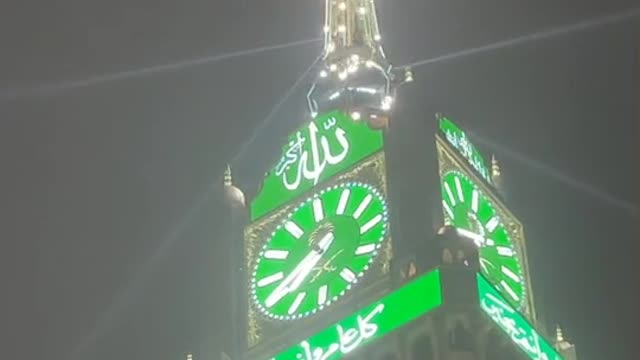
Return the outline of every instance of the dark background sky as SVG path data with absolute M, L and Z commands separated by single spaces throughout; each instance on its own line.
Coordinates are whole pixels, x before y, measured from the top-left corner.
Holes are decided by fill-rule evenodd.
M 64 0 L 52 2 L 13 1 L 3 3 L 0 18 L 0 161 L 1 266 L 2 357 L 28 359 L 178 359 L 186 349 L 198 352 L 201 359 L 212 359 L 219 348 L 215 335 L 224 331 L 224 235 L 220 192 L 207 190 L 219 183 L 225 162 L 234 157 L 275 103 L 320 52 L 319 42 L 235 59 L 114 81 L 41 92 L 45 85 L 255 47 L 318 37 L 323 22 L 321 0 L 127 1 Z M 415 70 L 417 82 L 405 90 L 425 94 L 425 101 L 447 113 L 479 137 L 479 145 L 500 157 L 514 208 L 526 225 L 535 292 L 542 298 L 548 318 L 565 326 L 566 335 L 577 343 L 581 360 L 636 358 L 631 350 L 638 318 L 637 215 L 629 204 L 640 182 L 632 168 L 638 164 L 637 112 L 639 71 L 640 16 L 631 19 L 557 37 L 427 65 Z M 405 64 L 530 33 L 640 7 L 632 0 L 585 1 L 579 0 L 514 2 L 505 0 L 429 2 L 417 0 L 377 1 L 387 55 L 395 64 Z M 304 84 L 235 163 L 241 181 L 262 170 L 265 150 L 280 147 L 274 139 L 301 122 Z M 431 107 L 399 121 L 432 121 Z

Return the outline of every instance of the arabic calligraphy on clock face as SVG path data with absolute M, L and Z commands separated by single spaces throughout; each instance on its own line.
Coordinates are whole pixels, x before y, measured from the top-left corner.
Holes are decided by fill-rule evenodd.
M 378 190 L 367 184 L 351 182 L 330 187 L 312 196 L 301 204 L 281 222 L 264 246 L 256 263 L 251 285 L 254 302 L 263 314 L 274 319 L 295 319 L 310 315 L 328 306 L 346 293 L 366 272 L 376 256 L 387 234 L 388 216 L 386 201 Z
M 285 189 L 292 191 L 298 189 L 304 180 L 316 185 L 327 167 L 339 164 L 347 157 L 350 147 L 346 131 L 337 126 L 337 121 L 335 117 L 330 117 L 318 126 L 313 121 L 309 125 L 306 132 L 299 131 L 295 135 L 295 139 L 290 142 L 283 156 L 275 168 L 275 175 L 281 177 Z
M 518 308 L 522 308 L 526 302 L 526 289 L 524 275 L 519 256 L 516 251 L 516 247 L 496 210 L 492 203 L 474 183 L 470 178 L 458 171 L 451 171 L 444 175 L 442 183 L 442 189 L 443 205 L 446 222 L 465 231 L 466 236 L 470 238 L 479 246 L 480 264 L 482 273 Z

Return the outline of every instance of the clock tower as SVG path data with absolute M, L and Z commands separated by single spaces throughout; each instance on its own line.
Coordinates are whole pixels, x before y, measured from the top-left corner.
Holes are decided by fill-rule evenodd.
M 232 209 L 232 222 L 243 221 L 242 241 L 233 244 L 231 258 L 242 257 L 242 264 L 234 267 L 229 347 L 233 359 L 259 360 L 382 359 L 480 360 L 533 359 L 563 360 L 559 350 L 538 333 L 522 223 L 505 204 L 501 171 L 494 157 L 489 165 L 467 136 L 453 121 L 442 115 L 421 123 L 432 141 L 425 141 L 407 119 L 425 109 L 419 98 L 395 97 L 400 84 L 414 80 L 409 69 L 398 70 L 389 63 L 382 47 L 374 0 L 325 0 L 324 50 L 307 95 L 308 114 L 303 125 L 291 134 L 253 196 L 246 197 L 232 184 L 229 168 L 224 186 Z
M 355 311 L 363 305 L 384 295 L 393 287 L 392 259 L 394 254 L 393 209 L 390 203 L 387 169 L 386 134 L 394 104 L 396 88 L 410 72 L 397 73 L 386 59 L 383 49 L 373 0 L 326 0 L 325 41 L 322 59 L 315 70 L 315 78 L 308 92 L 307 101 L 309 115 L 304 125 L 290 135 L 283 147 L 279 159 L 266 174 L 256 195 L 248 200 L 249 222 L 244 235 L 244 281 L 246 293 L 246 343 L 248 359 L 262 359 L 274 355 Z

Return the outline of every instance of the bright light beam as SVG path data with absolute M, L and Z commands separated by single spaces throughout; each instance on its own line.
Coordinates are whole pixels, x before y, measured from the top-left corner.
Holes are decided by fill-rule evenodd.
M 220 189 L 219 183 L 215 180 L 194 203 L 156 250 L 152 254 L 148 260 L 143 263 L 128 283 L 114 297 L 110 305 L 98 318 L 93 328 L 73 350 L 70 356 L 71 360 L 80 359 L 89 348 L 94 345 L 99 338 L 112 327 L 118 313 L 122 312 L 135 298 L 136 292 L 141 290 L 145 281 L 151 274 L 157 263 L 165 258 L 191 221 L 206 203 L 212 194 Z M 321 58 L 320 55 L 300 76 L 289 89 L 272 108 L 268 115 L 257 127 L 250 138 L 241 146 L 240 150 L 234 158 L 238 158 L 255 139 L 260 132 L 271 120 L 280 108 L 294 92 L 310 71 Z
M 20 89 L 9 89 L 0 91 L 0 101 L 10 101 L 28 97 L 35 97 L 52 96 L 58 93 L 91 86 L 119 81 L 160 73 L 180 70 L 186 68 L 206 65 L 238 57 L 258 54 L 264 52 L 271 51 L 314 43 L 322 40 L 318 38 L 315 38 L 274 45 L 265 46 L 256 48 L 236 51 L 222 54 L 180 61 L 175 63 L 155 65 L 147 67 L 93 76 L 84 79 L 43 84 L 38 86 Z
M 176 70 L 192 66 L 198 66 L 235 57 L 310 43 L 320 41 L 320 39 L 312 39 L 246 50 L 209 57 L 190 60 L 117 73 L 97 76 L 83 80 L 46 85 L 31 89 L 0 92 L 0 100 L 11 100 L 27 96 L 47 95 L 62 91 L 141 76 L 160 72 Z M 78 357 L 104 333 L 111 325 L 117 312 L 122 310 L 133 296 L 133 290 L 140 288 L 141 281 L 146 278 L 156 262 L 162 258 L 180 236 L 183 230 L 193 217 L 207 201 L 212 191 L 218 187 L 218 183 L 214 182 L 191 208 L 148 261 L 147 260 L 126 287 L 114 299 L 111 306 L 99 318 L 94 328 L 73 351 L 72 359 Z M 640 8 L 585 21 L 559 28 L 539 32 L 475 48 L 463 50 L 433 58 L 418 61 L 404 66 L 416 67 L 521 44 L 627 20 L 640 14 Z M 638 211 L 637 207 L 630 203 L 617 199 L 590 186 L 561 173 L 557 170 L 515 152 L 503 148 L 502 152 L 515 159 L 526 163 L 562 181 L 607 201 L 629 210 Z M 250 138 L 244 143 L 233 159 L 237 160 L 253 142 L 262 129 L 268 124 L 279 109 L 293 93 L 316 62 L 316 60 L 282 97 L 255 130 Z M 475 136 L 477 140 L 495 148 L 502 148 L 494 142 Z
M 462 50 L 432 58 L 421 60 L 405 65 L 413 68 L 422 66 L 446 61 L 477 54 L 514 46 L 550 38 L 606 25 L 617 23 L 628 20 L 636 16 L 640 15 L 640 8 L 636 8 L 621 12 L 616 13 L 602 17 L 592 19 L 588 19 L 580 22 L 552 29 L 537 32 L 505 40 L 482 46 Z
M 257 137 L 262 131 L 272 120 L 285 102 L 289 99 L 311 70 L 317 63 L 321 59 L 323 55 L 319 55 L 314 61 L 300 76 L 271 109 L 268 114 L 258 125 L 253 131 L 250 137 L 245 142 L 241 144 L 240 148 L 236 154 L 231 160 L 231 164 L 235 164 L 242 157 L 249 147 L 255 141 Z
M 495 150 L 499 153 L 520 163 L 525 164 L 530 167 L 545 174 L 554 179 L 569 186 L 572 189 L 581 191 L 591 196 L 607 203 L 611 205 L 625 210 L 633 214 L 640 212 L 640 210 L 635 204 L 616 197 L 587 183 L 568 175 L 540 161 L 531 158 L 499 144 L 498 143 L 474 133 L 470 133 L 470 136 L 479 143 Z

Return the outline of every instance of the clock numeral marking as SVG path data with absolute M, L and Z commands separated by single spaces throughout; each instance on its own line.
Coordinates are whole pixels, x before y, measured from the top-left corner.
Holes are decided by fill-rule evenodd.
M 373 197 L 371 194 L 368 194 L 360 204 L 356 210 L 353 215 L 354 219 L 359 219 L 360 217 L 364 212 L 367 208 L 371 202 Z
M 515 301 L 519 301 L 520 300 L 518 296 L 512 288 L 503 280 L 500 283 L 501 285 L 507 292 Z
M 293 236 L 297 239 L 299 239 L 304 233 L 304 231 L 295 223 L 291 221 L 287 221 L 284 226 L 287 231 Z
M 499 218 L 494 216 L 487 222 L 485 226 L 486 228 L 489 232 L 493 232 L 497 227 L 499 224 Z
M 454 219 L 454 215 L 453 212 L 445 200 L 442 201 L 443 207 L 451 219 Z
M 295 313 L 298 309 L 305 298 L 306 296 L 306 292 L 300 292 L 296 297 L 294 301 L 291 305 L 288 310 L 288 314 L 290 315 Z
M 476 213 L 478 212 L 479 204 L 479 194 L 477 190 L 475 188 L 472 193 L 472 204 L 471 204 L 473 212 Z
M 377 215 L 365 224 L 360 228 L 360 234 L 364 234 L 376 225 L 382 220 L 382 216 L 383 215 L 379 214 Z
M 512 257 L 514 256 L 514 252 L 513 249 L 507 247 L 499 246 L 497 247 L 496 247 L 498 254 L 502 256 Z
M 458 196 L 459 200 L 462 202 L 464 202 L 464 196 L 460 179 L 461 178 L 455 177 L 455 183 Z
M 336 215 L 340 215 L 344 214 L 349 198 L 350 194 L 350 190 L 348 189 L 344 189 L 341 194 L 337 210 L 336 211 Z
M 257 284 L 258 287 L 262 287 L 267 286 L 276 282 L 283 279 L 284 277 L 284 272 L 280 272 L 266 277 L 258 281 Z
M 350 269 L 349 268 L 345 268 L 341 271 L 340 275 L 343 279 L 349 283 L 353 282 L 356 278 L 356 276 L 354 272 Z
M 315 198 L 313 201 L 313 208 L 314 216 L 316 223 L 322 221 L 324 218 L 323 206 L 322 201 L 320 198 Z
M 373 252 L 376 248 L 376 244 L 368 244 L 366 245 L 362 245 L 357 248 L 356 249 L 355 253 L 356 255 L 360 255 L 367 254 Z
M 324 305 L 327 300 L 328 294 L 328 285 L 322 285 L 318 290 L 318 305 Z
M 268 259 L 283 260 L 284 260 L 288 257 L 289 253 L 288 251 L 282 250 L 268 250 L 264 252 L 264 257 Z
M 445 190 L 451 203 L 451 205 L 455 207 L 456 203 L 456 201 L 454 197 L 450 187 L 448 183 L 446 181 L 444 185 L 445 186 Z
M 503 265 L 501 269 L 503 274 L 504 274 L 513 280 L 517 282 L 521 282 L 521 278 L 508 268 L 504 266 Z

